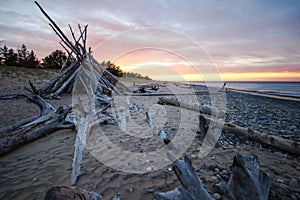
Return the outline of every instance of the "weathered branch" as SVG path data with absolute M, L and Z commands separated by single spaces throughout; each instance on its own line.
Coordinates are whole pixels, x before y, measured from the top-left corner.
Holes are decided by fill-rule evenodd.
M 0 129 L 0 135 L 1 135 L 8 132 L 15 130 L 22 126 L 31 122 L 37 119 L 39 117 L 38 115 L 36 116 L 31 117 L 21 120 L 18 122 L 14 124 Z
M 77 62 L 74 62 L 69 66 L 62 71 L 62 72 L 58 74 L 54 77 L 46 84 L 41 88 L 40 87 L 40 91 L 43 93 L 46 93 L 52 90 L 52 87 L 56 84 L 58 80 L 67 74 L 70 73 L 79 66 L 79 61 L 75 61 Z
M 197 176 L 194 171 L 190 158 L 186 155 L 184 161 L 179 160 L 173 153 L 169 151 L 168 153 L 168 157 L 173 163 L 173 168 L 175 173 L 181 184 L 181 187 L 167 193 L 155 193 L 155 198 L 159 200 L 173 199 L 182 200 L 213 200 L 213 199 L 204 187 L 202 182 Z
M 260 168 L 257 156 L 251 155 L 243 157 L 243 156 L 239 154 L 234 157 L 233 165 L 231 166 L 232 172 L 229 182 L 227 186 L 227 192 L 230 198 L 235 200 L 244 199 L 248 199 L 267 200 L 270 188 L 270 178 L 264 172 L 260 170 Z
M 179 106 L 190 110 L 198 111 L 201 113 L 207 114 L 219 117 L 224 117 L 225 115 L 224 111 L 217 109 L 208 105 L 203 105 L 198 103 L 194 103 L 182 100 L 179 100 L 175 98 L 160 97 L 162 98 L 159 98 L 159 104 L 166 104 L 175 106 Z
M 7 153 L 22 145 L 37 139 L 58 130 L 68 128 L 74 128 L 74 125 L 66 122 L 65 118 L 70 109 L 69 107 L 65 106 L 66 107 L 61 107 L 51 114 L 43 115 L 34 121 L 20 126 L 15 130 L 9 129 L 9 132 L 4 133 L 0 135 L 0 156 Z M 42 119 L 46 116 L 47 120 Z
M 35 1 L 36 6 L 37 5 L 40 10 L 44 15 L 50 22 L 59 33 L 62 37 L 63 39 L 66 43 L 66 45 L 67 43 L 69 47 L 70 46 L 78 56 L 82 56 L 80 54 L 80 52 L 76 51 L 76 48 L 74 46 L 69 40 L 66 36 L 60 29 L 57 25 L 51 18 L 43 9 L 39 4 L 39 3 Z
M 234 157 L 233 165 L 231 166 L 232 172 L 229 182 L 224 188 L 224 194 L 231 199 L 236 200 L 240 199 L 249 200 L 255 199 L 262 200 L 267 200 L 269 192 L 270 186 L 270 179 L 267 174 L 260 170 L 259 164 L 257 156 L 253 155 L 249 155 L 244 157 L 239 154 Z M 173 169 L 181 184 L 181 187 L 175 189 L 164 193 L 158 193 L 160 192 L 154 194 L 156 200 L 186 200 L 213 199 L 203 186 L 202 182 L 198 178 L 193 169 L 190 158 L 186 155 L 184 162 L 175 157 L 175 156 L 172 152 L 168 152 L 168 157 L 173 163 Z
M 63 82 L 63 84 L 59 89 L 55 91 L 54 96 L 57 96 L 61 94 L 69 84 L 74 78 L 77 74 L 80 68 L 77 68 L 70 77 L 69 76 L 67 80 Z
M 274 147 L 283 151 L 285 151 L 296 155 L 300 155 L 300 143 L 295 141 L 293 141 L 276 136 L 263 133 L 252 130 L 249 128 L 243 128 L 232 124 L 226 123 L 225 123 L 223 127 L 223 130 L 233 133 L 238 136 L 242 135 L 252 140 L 260 142 L 269 146 Z

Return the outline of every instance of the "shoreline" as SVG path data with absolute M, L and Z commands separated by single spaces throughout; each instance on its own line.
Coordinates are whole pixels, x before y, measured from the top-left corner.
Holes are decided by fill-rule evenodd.
M 238 92 L 246 94 L 259 96 L 272 98 L 286 100 L 296 101 L 300 101 L 300 97 L 294 96 L 285 95 L 281 94 L 272 94 L 264 92 L 252 90 L 247 90 L 231 88 L 232 87 L 226 87 L 225 85 L 225 90 L 234 92 Z M 187 85 L 191 87 L 205 87 L 205 88 L 209 87 L 213 88 L 217 90 L 221 89 L 221 87 L 209 86 L 201 84 L 189 83 L 190 84 L 184 83 L 182 84 Z M 297 81 L 296 83 L 298 83 Z
M 245 90 L 230 88 L 225 88 L 226 90 L 234 92 L 238 92 L 246 94 L 259 96 L 264 97 L 279 99 L 283 100 L 298 101 L 300 102 L 300 97 L 295 97 L 284 95 L 274 94 L 270 94 L 257 91 L 253 91 Z

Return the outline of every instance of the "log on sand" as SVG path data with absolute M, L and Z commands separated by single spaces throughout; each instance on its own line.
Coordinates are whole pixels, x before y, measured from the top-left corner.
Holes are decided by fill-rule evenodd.
M 216 108 L 212 107 L 208 105 L 203 105 L 198 103 L 194 103 L 182 100 L 179 100 L 175 98 L 160 97 L 162 98 L 159 98 L 159 104 L 165 104 L 170 105 L 177 106 L 191 110 L 197 111 L 204 114 L 207 114 L 219 117 L 223 117 L 225 116 L 225 112 Z
M 282 138 L 274 135 L 270 135 L 252 130 L 249 128 L 245 128 L 234 125 L 229 123 L 225 123 L 223 127 L 223 130 L 227 131 L 234 134 L 238 136 L 244 136 L 250 139 L 261 143 L 278 149 L 287 152 L 297 155 L 300 155 L 300 143 L 298 142 Z
M 28 100 L 37 105 L 40 109 L 40 115 L 28 118 L 29 119 L 21 120 L 20 122 L 2 129 L 1 128 L 0 141 L 0 155 L 5 154 L 26 143 L 30 142 L 53 132 L 62 129 L 70 129 L 74 128 L 74 124 L 66 121 L 66 117 L 70 110 L 71 109 L 67 106 L 60 107 L 56 110 L 48 103 L 38 95 L 33 93 L 27 96 Z

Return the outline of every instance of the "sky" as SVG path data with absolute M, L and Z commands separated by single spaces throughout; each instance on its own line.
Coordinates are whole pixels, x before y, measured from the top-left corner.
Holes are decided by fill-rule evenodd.
M 300 1 L 296 0 L 196 0 L 151 0 L 120 0 L 116 1 L 102 0 L 55 0 L 49 1 L 42 0 L 38 1 L 45 10 L 67 34 L 69 24 L 75 29 L 79 22 L 82 26 L 88 24 L 88 45 L 92 48 L 94 57 L 100 62 L 104 60 L 111 60 L 125 70 L 138 72 L 149 76 L 154 79 L 167 80 L 194 80 L 253 81 L 300 81 Z M 0 37 L 1 45 L 17 48 L 24 43 L 29 50 L 33 49 L 40 59 L 57 49 L 63 50 L 59 44 L 60 40 L 50 28 L 46 19 L 31 0 L 0 0 Z

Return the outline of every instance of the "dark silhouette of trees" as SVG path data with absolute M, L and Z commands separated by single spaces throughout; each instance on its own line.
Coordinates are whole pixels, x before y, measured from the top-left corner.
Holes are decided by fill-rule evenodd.
M 13 48 L 10 48 L 10 49 L 5 45 L 2 47 L 0 47 L 0 65 L 11 66 L 16 66 L 32 68 L 38 68 L 40 67 L 40 63 L 38 59 L 33 50 L 30 51 L 30 53 L 27 49 L 26 45 L 23 44 L 20 49 L 19 47 L 16 52 Z
M 69 66 L 71 63 L 71 59 L 69 59 L 67 57 L 65 53 L 63 51 L 59 50 L 56 50 L 51 53 L 51 54 L 47 56 L 43 59 L 41 60 L 43 61 L 42 65 L 44 68 L 48 68 L 61 69 L 63 66 L 64 62 L 68 59 L 68 61 L 67 61 L 66 65 Z
M 65 52 L 60 50 L 56 50 L 44 58 L 42 60 L 41 64 L 33 50 L 28 50 L 25 44 L 22 44 L 21 47 L 16 50 L 9 48 L 5 45 L 2 47 L 0 43 L 0 66 L 17 66 L 31 68 L 39 68 L 43 67 L 44 68 L 61 69 L 64 65 L 69 66 L 72 62 L 71 58 L 67 57 Z M 151 79 L 147 76 L 144 76 L 139 73 L 129 72 L 124 72 L 121 68 L 110 61 L 104 61 L 100 64 L 104 65 L 109 72 L 118 77 L 127 77 L 138 78 Z
M 40 62 L 35 54 L 33 50 L 31 50 L 27 58 L 27 63 L 29 67 L 33 67 L 38 68 L 36 67 L 41 67 Z
M 120 67 L 115 65 L 115 64 L 110 62 L 110 61 L 105 62 L 104 60 L 101 64 L 104 65 L 109 72 L 118 77 L 124 77 L 124 78 L 128 77 L 133 78 L 142 78 L 150 80 L 151 79 L 147 76 L 144 76 L 139 73 L 131 72 L 127 72 L 123 71 Z
M 124 75 L 124 71 L 122 71 L 120 67 L 115 65 L 115 64 L 110 62 L 110 61 L 105 62 L 107 63 L 103 62 L 102 64 L 104 64 L 104 65 L 109 72 L 118 77 L 122 77 Z
M 19 47 L 17 50 L 18 54 L 17 61 L 17 66 L 19 66 L 28 67 L 28 63 L 27 60 L 29 52 L 28 53 L 27 47 L 23 44 L 20 49 Z
M 17 64 L 18 58 L 18 54 L 16 53 L 15 52 L 13 49 L 9 49 L 7 54 L 6 56 L 5 65 L 10 66 L 16 66 Z

